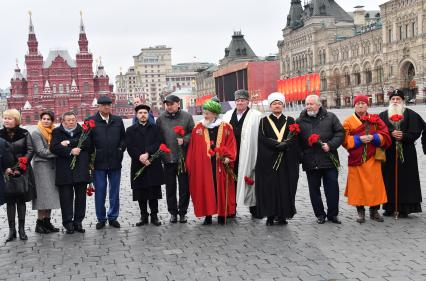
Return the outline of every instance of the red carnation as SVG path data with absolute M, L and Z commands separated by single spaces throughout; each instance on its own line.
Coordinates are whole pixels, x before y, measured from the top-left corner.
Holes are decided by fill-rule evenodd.
M 93 120 L 89 120 L 88 123 L 90 128 L 95 128 L 95 121 Z
M 373 124 L 377 124 L 378 123 L 380 119 L 379 115 L 375 114 L 370 114 L 370 116 L 369 114 L 370 118 L 369 122 Z
M 24 173 L 26 171 L 27 167 L 25 164 L 21 163 L 19 163 L 19 169 L 21 169 Z
M 299 134 L 301 131 L 299 124 L 296 123 L 294 124 L 289 125 L 289 129 L 291 133 L 295 134 Z
M 173 129 L 173 131 L 176 132 L 174 133 L 183 137 L 185 135 L 185 131 L 183 127 L 184 126 L 175 126 Z
M 308 138 L 308 142 L 309 146 L 311 146 L 319 141 L 320 137 L 318 134 L 313 134 Z
M 89 130 L 89 128 L 87 124 L 82 124 L 82 126 L 83 132 L 87 133 Z
M 216 152 L 210 149 L 208 152 L 210 156 L 214 156 Z
M 18 159 L 18 163 L 21 163 L 25 165 L 28 164 L 28 157 L 19 157 Z
M 167 146 L 166 144 L 161 144 L 159 148 L 161 151 L 167 154 L 171 153 L 171 151 Z
M 365 116 L 360 117 L 360 119 L 362 122 L 366 122 L 369 121 L 369 116 L 367 115 L 363 115 Z
M 210 145 L 214 145 L 216 143 L 214 141 L 210 141 Z
M 389 120 L 394 122 L 398 122 L 404 119 L 403 115 L 397 114 L 392 115 L 389 119 Z
M 251 186 L 252 185 L 254 184 L 254 180 L 251 178 L 246 176 L 245 175 L 244 180 L 246 184 Z

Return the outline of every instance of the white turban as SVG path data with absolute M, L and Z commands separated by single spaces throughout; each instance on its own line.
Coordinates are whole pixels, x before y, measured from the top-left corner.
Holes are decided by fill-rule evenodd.
M 283 94 L 279 92 L 273 92 L 275 93 L 271 93 L 268 97 L 268 104 L 270 105 L 275 101 L 279 101 L 283 103 L 284 105 L 285 101 L 285 98 Z

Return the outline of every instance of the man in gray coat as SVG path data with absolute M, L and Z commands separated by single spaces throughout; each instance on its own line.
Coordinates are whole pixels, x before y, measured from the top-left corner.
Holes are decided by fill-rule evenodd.
M 301 132 L 299 137 L 300 145 L 302 152 L 302 165 L 307 175 L 310 197 L 318 225 L 325 223 L 326 218 L 330 221 L 337 224 L 341 223 L 338 217 L 339 187 L 338 182 L 338 170 L 330 157 L 338 159 L 337 148 L 343 143 L 344 137 L 344 130 L 336 115 L 322 108 L 320 98 L 315 95 L 309 95 L 305 101 L 305 110 L 302 111 L 297 121 L 300 126 Z M 319 135 L 323 145 L 316 144 L 309 145 L 309 137 L 313 134 Z M 328 209 L 325 213 L 320 191 L 321 181 L 323 182 L 324 190 Z
M 168 210 L 171 215 L 170 220 L 171 223 L 177 223 L 177 215 L 179 215 L 179 223 L 187 223 L 186 215 L 190 197 L 189 191 L 188 176 L 185 168 L 183 171 L 179 171 L 179 149 L 183 152 L 182 155 L 185 156 L 191 133 L 194 126 L 194 122 L 192 116 L 188 113 L 180 109 L 180 98 L 174 95 L 168 95 L 163 102 L 165 106 L 166 111 L 159 116 L 156 122 L 160 129 L 163 138 L 167 146 L 171 149 L 171 153 L 163 157 L 166 184 L 166 194 Z M 181 126 L 183 129 L 183 136 L 177 134 L 174 130 L 177 126 Z M 177 184 L 176 177 L 179 184 L 179 204 L 177 204 L 177 199 L 176 194 L 177 188 Z

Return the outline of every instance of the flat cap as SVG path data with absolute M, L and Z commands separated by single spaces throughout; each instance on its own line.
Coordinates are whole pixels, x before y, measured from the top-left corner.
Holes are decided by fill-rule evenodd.
M 112 102 L 111 98 L 105 95 L 102 95 L 102 97 L 101 95 L 97 101 L 97 104 L 111 104 Z
M 166 96 L 163 102 L 164 103 L 168 102 L 172 103 L 176 102 L 180 102 L 180 98 L 174 95 L 170 95 Z

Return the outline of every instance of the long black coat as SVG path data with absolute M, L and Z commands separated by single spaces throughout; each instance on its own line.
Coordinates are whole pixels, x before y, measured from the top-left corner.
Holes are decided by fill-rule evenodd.
M 319 145 L 309 146 L 308 139 L 312 134 L 316 134 L 320 135 L 321 141 L 328 144 L 330 148 L 330 152 L 335 155 L 338 160 L 337 148 L 343 143 L 344 137 L 344 130 L 342 125 L 334 113 L 332 113 L 321 107 L 316 117 L 311 117 L 307 115 L 306 109 L 302 111 L 296 122 L 300 125 L 301 132 L 299 136 L 299 140 L 302 153 L 302 165 L 304 170 L 309 170 L 329 168 L 335 167 L 329 156 L 322 149 Z
M 13 156 L 10 150 L 10 146 L 9 145 L 4 139 L 0 138 L 0 173 L 1 171 L 0 180 L 0 207 L 4 202 L 4 194 L 3 192 L 5 183 L 4 178 L 4 174 L 6 169 L 11 167 L 14 165 Z
M 415 146 L 415 142 L 420 136 L 423 129 L 423 121 L 420 116 L 412 110 L 407 108 L 404 113 L 404 118 L 401 124 L 401 130 L 403 133 L 402 145 L 403 147 L 404 163 L 399 162 L 398 169 L 398 200 L 399 204 L 416 204 L 422 201 L 422 199 L 416 150 Z M 391 208 L 395 201 L 395 157 L 396 143 L 395 139 L 391 135 L 392 141 L 391 147 L 386 150 L 386 161 L 382 165 L 382 173 L 387 193 L 388 203 Z M 394 126 L 389 122 L 388 113 L 389 112 L 385 111 L 379 114 L 380 117 L 388 127 L 390 133 L 394 130 Z
M 424 126 L 421 140 L 422 144 L 422 148 L 425 155 L 426 153 L 426 122 L 424 122 Z
M 153 186 L 159 186 L 165 183 L 163 169 L 161 162 L 161 157 L 152 162 L 136 180 L 133 180 L 137 171 L 144 166 L 139 160 L 141 154 L 147 153 L 151 156 L 158 150 L 161 143 L 162 143 L 162 139 L 159 127 L 156 125 L 148 122 L 145 126 L 145 128 L 140 124 L 135 124 L 126 129 L 126 142 L 127 150 L 131 158 L 131 189 L 141 189 Z
M 68 185 L 72 185 L 80 183 L 91 183 L 91 178 L 89 172 L 89 168 L 91 148 L 90 137 L 86 139 L 81 148 L 81 152 L 78 156 L 74 170 L 70 167 L 73 157 L 71 154 L 71 150 L 77 146 L 81 135 L 83 131 L 81 126 L 78 123 L 77 126 L 72 137 L 64 128 L 62 124 L 53 130 L 52 135 L 52 139 L 50 147 L 52 153 L 58 156 L 56 159 L 56 185 L 61 186 Z M 70 140 L 70 144 L 67 146 L 60 145 L 63 140 Z
M 97 170 L 114 170 L 121 169 L 121 164 L 125 147 L 125 129 L 123 121 L 121 117 L 113 115 L 110 115 L 108 125 L 102 118 L 99 112 L 87 119 L 89 120 L 94 120 L 96 127 L 92 131 L 90 136 L 92 144 L 93 144 L 96 150 L 96 155 L 94 167 Z
M 257 160 L 255 170 L 255 189 L 257 210 L 260 217 L 275 216 L 280 216 L 286 218 L 292 218 L 296 212 L 295 203 L 295 197 L 299 175 L 298 148 L 297 136 L 287 142 L 287 147 L 278 149 L 277 145 L 280 144 L 266 116 L 265 117 L 260 120 Z M 288 126 L 295 123 L 293 118 L 282 115 L 278 121 L 275 117 L 271 116 L 275 124 L 281 124 L 277 126 L 279 131 L 283 125 L 286 121 L 286 129 L 283 140 L 287 139 L 289 132 Z M 274 171 L 273 166 L 280 152 L 284 153 L 281 164 L 278 171 Z
M 18 157 L 27 157 L 28 159 L 27 169 L 24 173 L 24 176 L 28 178 L 28 192 L 24 196 L 14 197 L 5 197 L 5 201 L 11 203 L 19 201 L 20 202 L 28 202 L 35 198 L 36 198 L 36 189 L 34 176 L 31 164 L 31 160 L 34 154 L 31 136 L 27 130 L 19 127 L 16 127 L 10 131 L 14 134 L 9 134 L 7 130 L 4 128 L 0 130 L 0 138 L 2 138 L 8 142 L 11 152 L 13 156 L 13 164 L 12 166 L 18 163 Z

